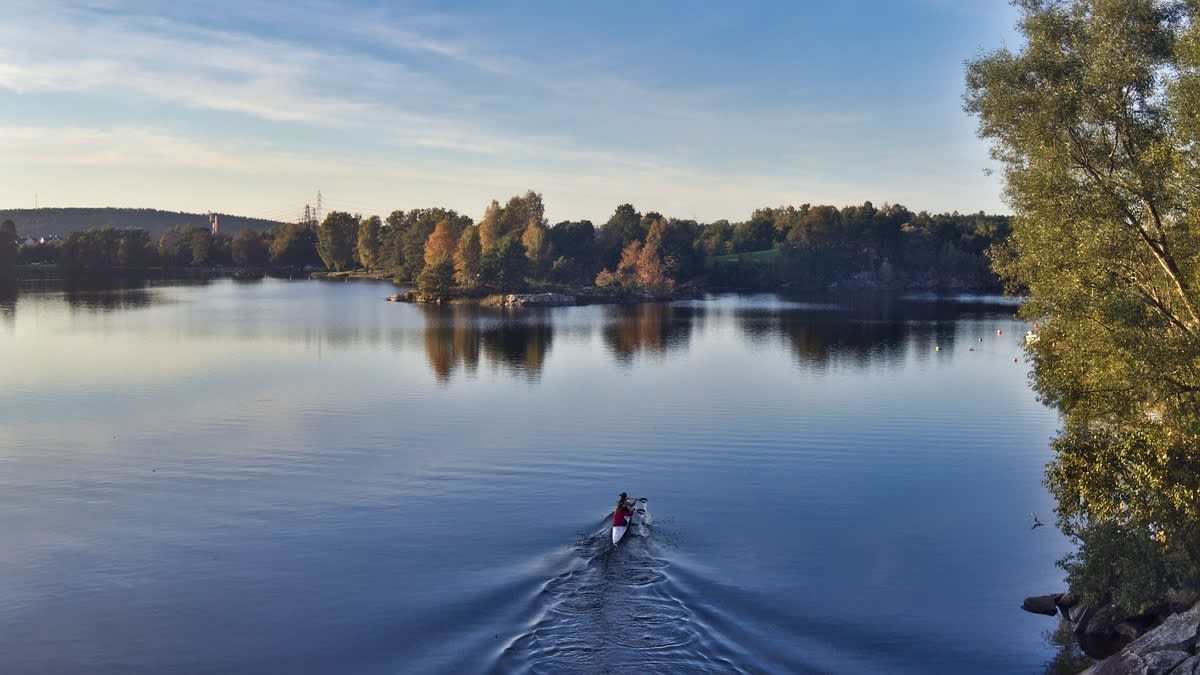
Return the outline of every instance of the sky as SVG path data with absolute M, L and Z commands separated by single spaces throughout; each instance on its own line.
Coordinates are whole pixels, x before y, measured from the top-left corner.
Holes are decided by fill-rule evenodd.
M 549 221 L 589 219 L 602 224 L 622 203 L 677 218 L 746 220 L 755 208 L 793 204 L 901 204 L 913 210 L 1006 213 L 999 174 L 962 103 L 965 60 L 1016 41 L 1016 13 L 1005 0 L 790 0 L 614 2 L 291 0 L 7 0 L 0 26 L 0 208 L 110 206 L 225 213 L 291 221 L 310 205 L 368 215 L 440 205 L 479 219 L 488 203 L 532 190 L 542 193 Z

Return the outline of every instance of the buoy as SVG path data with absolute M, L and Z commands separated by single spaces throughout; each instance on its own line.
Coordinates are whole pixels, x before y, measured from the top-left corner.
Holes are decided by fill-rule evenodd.
M 935 351 L 941 351 L 942 349 L 942 347 L 940 345 L 936 345 L 935 347 Z
M 997 329 L 996 333 L 998 336 L 1003 334 L 1003 333 L 1002 329 Z

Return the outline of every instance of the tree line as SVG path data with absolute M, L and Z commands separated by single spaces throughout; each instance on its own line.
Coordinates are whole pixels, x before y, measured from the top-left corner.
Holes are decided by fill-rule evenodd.
M 94 228 L 69 234 L 64 241 L 23 247 L 23 262 L 57 262 L 69 269 L 87 271 L 215 266 L 313 268 L 340 272 L 359 269 L 389 275 L 426 293 L 524 290 L 529 287 L 598 286 L 666 295 L 678 284 L 700 279 L 729 288 L 769 287 L 787 284 L 801 288 L 820 288 L 832 281 L 857 281 L 888 285 L 943 287 L 958 282 L 975 288 L 997 283 L 988 266 L 986 250 L 1006 237 L 1010 228 L 1006 215 L 912 212 L 899 204 L 876 208 L 871 202 L 841 208 L 809 204 L 755 210 L 748 221 L 700 223 L 619 205 L 600 227 L 587 220 L 547 223 L 542 195 L 530 190 L 503 203 L 491 201 L 479 221 L 446 208 L 396 210 L 384 218 L 333 211 L 319 223 L 284 223 L 261 232 L 247 227 L 231 237 L 191 225 L 174 226 L 156 238 L 143 229 Z

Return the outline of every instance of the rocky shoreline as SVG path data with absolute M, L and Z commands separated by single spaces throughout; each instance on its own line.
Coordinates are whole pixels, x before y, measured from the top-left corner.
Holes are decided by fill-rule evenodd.
M 1026 598 L 1022 605 L 1023 610 L 1049 616 L 1060 615 L 1069 623 L 1082 652 L 1100 662 L 1083 672 L 1095 675 L 1137 673 L 1145 675 L 1200 675 L 1200 657 L 1197 653 L 1197 638 L 1200 631 L 1200 593 L 1171 593 L 1159 604 L 1142 613 L 1130 614 L 1111 604 L 1092 606 L 1082 605 L 1068 592 Z

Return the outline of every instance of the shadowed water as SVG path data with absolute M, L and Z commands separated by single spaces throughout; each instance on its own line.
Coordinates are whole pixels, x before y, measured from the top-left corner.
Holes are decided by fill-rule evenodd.
M 1013 304 L 992 297 L 861 302 L 726 296 L 670 304 L 576 307 L 516 312 L 387 303 L 388 285 L 271 281 L 140 288 L 103 293 L 38 291 L 0 299 L 0 671 L 21 673 L 780 672 L 1036 672 L 1055 655 L 1044 636 L 1050 621 L 1018 610 L 1023 596 L 1062 590 L 1054 563 L 1067 545 L 1053 528 L 1029 529 L 1030 510 L 1052 519 L 1052 504 L 1040 481 L 1056 419 L 1029 392 Z M 647 495 L 652 519 L 613 548 L 606 523 L 617 493 Z

